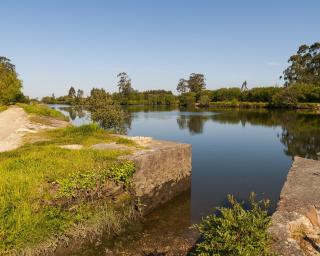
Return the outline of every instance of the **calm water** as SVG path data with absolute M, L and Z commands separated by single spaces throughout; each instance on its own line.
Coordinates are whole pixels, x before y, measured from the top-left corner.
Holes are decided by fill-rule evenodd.
M 190 224 L 199 222 L 201 218 L 211 212 L 213 207 L 226 205 L 226 194 L 233 194 L 239 199 L 247 199 L 250 192 L 254 191 L 261 197 L 269 198 L 271 202 L 270 212 L 274 212 L 280 192 L 293 158 L 296 155 L 309 158 L 316 158 L 320 148 L 320 114 L 290 111 L 248 110 L 224 110 L 192 111 L 172 110 L 164 108 L 153 109 L 140 107 L 127 108 L 131 115 L 127 122 L 127 131 L 128 135 L 150 136 L 157 139 L 177 141 L 192 144 L 192 186 L 190 191 L 175 201 L 160 209 L 148 218 L 137 233 L 137 237 L 126 237 L 124 245 L 121 239 L 114 241 L 116 248 L 133 248 L 140 247 L 141 240 L 145 241 L 146 232 L 151 238 L 154 227 L 159 232 L 165 233 L 167 237 L 181 236 Z M 53 106 L 71 117 L 75 125 L 91 122 L 88 113 L 63 106 Z M 108 245 L 103 243 L 93 249 L 101 252 Z M 92 247 L 91 250 L 85 251 L 83 255 L 93 255 Z M 157 221 L 151 225 L 148 224 L 154 217 Z M 173 239 L 168 239 L 167 244 L 171 243 Z

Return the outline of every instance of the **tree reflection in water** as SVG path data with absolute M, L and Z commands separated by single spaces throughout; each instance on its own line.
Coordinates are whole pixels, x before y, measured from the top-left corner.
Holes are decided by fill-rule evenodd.
M 177 117 L 177 122 L 178 126 L 181 130 L 188 129 L 191 134 L 199 134 L 203 133 L 204 124 L 208 121 L 218 122 L 224 124 L 240 124 L 245 127 L 247 123 L 254 126 L 277 127 L 280 126 L 282 129 L 282 134 L 278 136 L 281 142 L 285 147 L 284 151 L 285 154 L 293 157 L 298 156 L 317 159 L 320 148 L 320 116 L 318 113 L 305 111 L 279 111 L 262 109 L 264 110 L 214 110 L 215 115 L 203 115 L 200 113 L 182 114 Z

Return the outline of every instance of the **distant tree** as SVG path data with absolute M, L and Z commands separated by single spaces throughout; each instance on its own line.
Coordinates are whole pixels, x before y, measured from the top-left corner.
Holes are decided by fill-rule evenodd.
M 309 84 L 320 85 L 320 42 L 316 42 L 310 46 L 306 45 L 301 45 L 298 50 L 296 54 L 291 56 L 288 61 L 291 65 L 282 73 L 284 74 L 285 86 L 294 85 L 292 84 L 300 83 Z
M 188 81 L 184 79 L 180 79 L 177 86 L 177 91 L 181 94 L 185 93 L 187 92 L 189 87 L 188 85 Z
M 68 95 L 71 99 L 74 99 L 76 96 L 76 92 L 74 87 L 72 85 L 69 90 Z
M 16 72 L 15 67 L 8 58 L 0 56 L 0 104 L 8 104 L 14 102 L 20 101 L 25 99 L 25 98 L 21 91 L 22 87 L 22 81 L 18 79 L 18 75 Z
M 128 97 L 133 90 L 132 86 L 131 85 L 131 80 L 127 73 L 123 72 L 121 73 L 120 73 L 116 76 L 119 78 L 118 85 L 119 91 L 124 98 L 128 98 Z
M 84 95 L 84 91 L 80 89 L 78 89 L 77 92 L 76 98 L 78 99 L 82 99 Z
M 191 92 L 198 94 L 203 90 L 206 88 L 205 78 L 203 74 L 192 73 L 189 78 L 188 81 L 188 86 Z
M 52 93 L 52 100 L 55 101 L 55 95 L 56 94 Z
M 247 81 L 245 80 L 242 85 L 241 87 L 241 91 L 245 91 L 248 90 L 247 85 Z

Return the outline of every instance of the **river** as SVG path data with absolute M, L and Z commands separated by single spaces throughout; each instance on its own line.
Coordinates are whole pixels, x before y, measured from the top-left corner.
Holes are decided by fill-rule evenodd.
M 235 110 L 212 109 L 208 110 L 181 110 L 164 107 L 129 107 L 125 109 L 130 114 L 126 121 L 127 134 L 134 136 L 150 136 L 156 139 L 177 141 L 192 144 L 192 185 L 190 190 L 154 212 L 147 217 L 144 222 L 131 228 L 135 231 L 112 241 L 100 241 L 83 248 L 74 255 L 107 255 L 110 247 L 116 255 L 140 255 L 147 254 L 153 251 L 169 250 L 174 246 L 179 246 L 188 240 L 191 225 L 200 221 L 202 217 L 210 213 L 214 207 L 226 205 L 226 194 L 233 194 L 240 200 L 246 200 L 251 192 L 256 192 L 259 198 L 267 198 L 271 199 L 270 214 L 275 210 L 281 189 L 294 156 L 317 158 L 317 154 L 320 150 L 320 115 L 312 112 L 282 111 L 261 109 Z M 89 113 L 80 109 L 59 105 L 52 105 L 52 107 L 58 109 L 71 118 L 75 126 L 91 122 Z

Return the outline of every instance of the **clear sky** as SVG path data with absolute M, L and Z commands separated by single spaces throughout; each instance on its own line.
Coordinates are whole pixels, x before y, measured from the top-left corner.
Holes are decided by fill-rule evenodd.
M 320 40 L 320 1 L 314 0 L 240 0 L 192 0 L 103 0 L 99 1 L 67 0 L 11 0 L 1 1 L 0 44 L 0 55 L 10 58 L 16 66 L 24 85 L 24 92 L 33 97 L 40 97 L 54 93 L 58 96 L 65 94 L 71 85 L 89 92 L 92 87 L 103 87 L 109 91 L 116 91 L 117 73 L 126 71 L 132 79 L 134 88 L 140 90 L 160 88 L 174 90 L 179 79 L 186 78 L 192 72 L 205 73 L 208 88 L 212 89 L 224 86 L 240 86 L 243 81 L 247 79 L 249 87 L 282 84 L 278 79 L 287 64 L 288 57 L 294 53 L 300 44 L 305 43 L 309 44 Z

